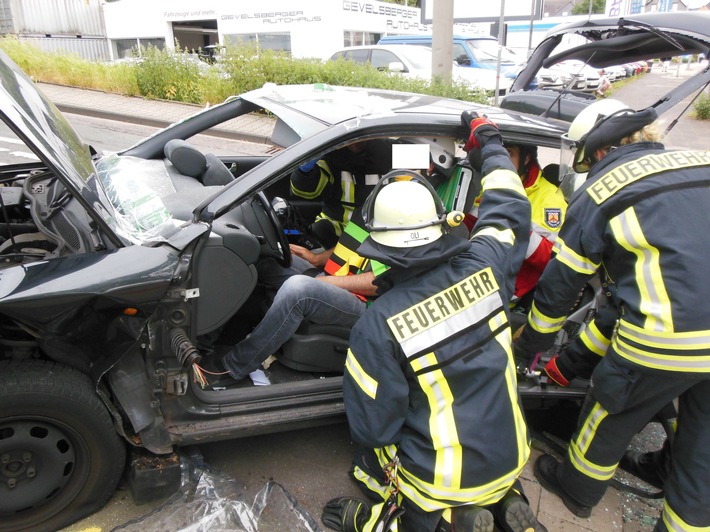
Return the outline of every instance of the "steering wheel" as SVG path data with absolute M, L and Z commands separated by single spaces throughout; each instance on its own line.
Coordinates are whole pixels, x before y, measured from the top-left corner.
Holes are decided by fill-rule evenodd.
M 273 252 L 272 256 L 274 257 L 278 264 L 286 268 L 290 267 L 292 260 L 292 256 L 290 251 L 289 242 L 287 237 L 273 207 L 263 192 L 259 192 L 256 196 L 268 218 L 268 220 L 272 227 L 274 234 L 270 235 L 268 234 L 264 235 L 267 243 Z

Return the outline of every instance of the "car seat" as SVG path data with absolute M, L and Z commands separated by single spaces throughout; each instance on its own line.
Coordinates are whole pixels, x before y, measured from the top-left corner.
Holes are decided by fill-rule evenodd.
M 196 179 L 205 186 L 215 186 L 226 185 L 235 179 L 231 171 L 213 154 L 203 154 L 196 148 L 185 141 L 180 139 L 174 139 L 166 143 L 164 153 L 166 157 L 180 174 Z
M 326 325 L 305 321 L 301 325 L 297 331 L 282 347 L 282 353 L 277 357 L 280 363 L 289 368 L 298 371 L 321 373 L 343 373 L 349 344 L 350 327 L 335 325 Z

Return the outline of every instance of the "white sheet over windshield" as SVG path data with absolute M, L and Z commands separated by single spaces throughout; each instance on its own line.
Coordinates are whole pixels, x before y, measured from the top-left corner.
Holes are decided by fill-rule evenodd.
M 175 231 L 178 223 L 171 216 L 160 198 L 160 187 L 172 187 L 167 171 L 162 161 L 147 161 L 142 159 L 112 154 L 100 160 L 97 165 L 98 177 L 114 209 L 114 215 L 116 222 L 115 230 L 121 236 L 136 244 L 164 239 Z M 165 189 L 166 194 L 172 192 Z

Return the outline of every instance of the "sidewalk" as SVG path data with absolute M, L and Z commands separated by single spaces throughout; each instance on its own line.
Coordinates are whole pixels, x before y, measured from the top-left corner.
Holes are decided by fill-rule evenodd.
M 42 83 L 36 83 L 41 91 L 63 112 L 132 123 L 154 127 L 163 128 L 182 120 L 200 111 L 202 107 L 198 105 L 118 95 L 95 90 L 85 89 Z M 263 143 L 267 143 L 273 128 L 273 120 L 267 117 L 248 115 L 231 120 L 213 129 L 214 133 L 232 139 Z

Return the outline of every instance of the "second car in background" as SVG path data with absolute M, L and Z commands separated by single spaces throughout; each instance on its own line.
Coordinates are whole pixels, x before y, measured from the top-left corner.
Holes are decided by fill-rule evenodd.
M 418 79 L 432 80 L 432 51 L 430 47 L 410 45 L 364 45 L 344 48 L 335 52 L 331 57 L 330 61 L 341 60 L 346 60 L 361 64 L 370 64 L 379 70 Z M 454 81 L 466 83 L 489 93 L 494 93 L 496 86 L 496 72 L 492 70 L 476 68 L 464 68 L 452 63 L 452 77 Z M 498 81 L 499 95 L 505 95 L 510 87 L 512 80 L 502 75 Z

